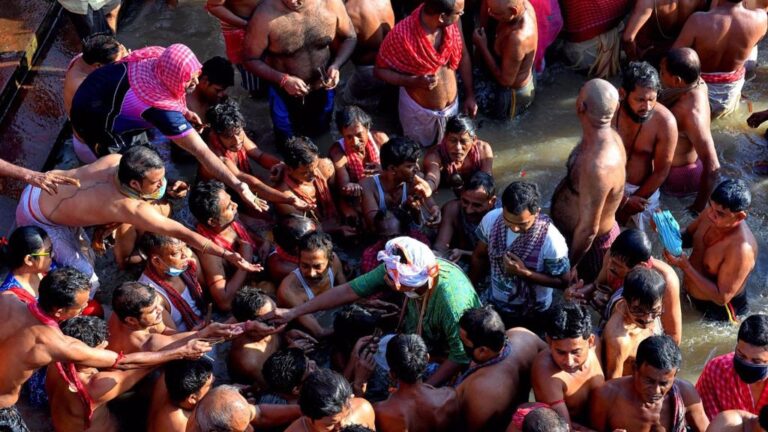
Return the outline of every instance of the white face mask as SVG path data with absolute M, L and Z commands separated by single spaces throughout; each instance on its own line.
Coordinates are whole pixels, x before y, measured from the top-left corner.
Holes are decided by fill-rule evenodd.
M 423 295 L 424 294 L 419 294 L 415 291 L 405 291 L 404 293 L 406 297 L 407 297 L 410 299 L 418 299 L 422 297 Z

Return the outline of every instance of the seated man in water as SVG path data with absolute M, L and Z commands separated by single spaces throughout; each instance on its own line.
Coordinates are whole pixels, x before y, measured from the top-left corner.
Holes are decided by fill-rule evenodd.
M 204 119 L 205 115 L 209 108 L 223 102 L 228 98 L 227 89 L 234 85 L 234 71 L 231 63 L 226 59 L 220 56 L 216 56 L 209 59 L 202 64 L 201 72 L 193 92 L 187 94 L 186 99 L 188 109 L 198 115 L 199 119 Z
M 606 324 L 602 337 L 603 360 L 605 377 L 609 380 L 632 374 L 635 363 L 635 354 L 638 346 L 645 338 L 662 333 L 659 318 L 662 314 L 663 306 L 662 300 L 665 290 L 664 280 L 655 270 L 644 268 L 635 268 L 629 272 L 625 278 L 622 297 L 616 301 L 611 317 Z
M 434 431 L 453 430 L 460 417 L 460 407 L 456 392 L 452 387 L 435 388 L 423 382 L 423 376 L 429 364 L 428 350 L 422 339 L 417 335 L 398 334 L 390 339 L 386 348 L 386 358 L 391 377 L 396 380 L 397 384 L 386 400 L 375 404 L 376 430 L 380 432 L 423 431 Z
M 764 406 L 760 410 L 759 416 L 742 410 L 730 410 L 724 411 L 717 415 L 711 422 L 706 432 L 764 432 L 768 431 L 768 406 Z
M 368 401 L 354 396 L 350 385 L 342 375 L 328 369 L 320 369 L 309 375 L 302 386 L 299 399 L 302 416 L 290 425 L 284 432 L 318 432 L 330 430 L 336 430 L 344 426 L 354 424 L 359 424 L 375 429 L 375 418 L 374 409 Z
M 768 406 L 768 348 L 768 315 L 756 314 L 746 318 L 739 327 L 736 345 L 734 352 L 718 356 L 708 361 L 698 379 L 696 388 L 701 397 L 707 417 L 712 420 L 720 413 L 727 410 L 744 410 L 756 416 L 764 406 Z
M 489 113 L 492 118 L 511 120 L 526 111 L 532 103 L 535 95 L 535 77 L 533 70 L 538 43 L 538 29 L 535 8 L 528 0 L 486 0 L 488 15 L 497 22 L 494 45 L 492 52 L 488 46 L 488 38 L 484 27 L 476 28 L 472 37 L 478 55 L 482 58 L 491 82 L 482 82 L 477 86 L 485 89 L 478 92 L 478 100 L 481 110 Z
M 472 120 L 466 116 L 458 115 L 448 119 L 445 128 L 445 135 L 439 144 L 426 152 L 423 163 L 423 170 L 425 179 L 434 193 L 440 185 L 451 187 L 457 195 L 463 190 L 464 185 L 468 183 L 473 174 L 479 171 L 492 175 L 493 159 L 493 152 L 490 144 L 477 138 L 476 128 Z
M 738 316 L 744 316 L 748 310 L 746 287 L 747 279 L 755 266 L 758 253 L 758 246 L 755 238 L 745 220 L 751 203 L 751 194 L 748 186 L 741 180 L 728 179 L 720 183 L 711 194 L 708 207 L 682 232 L 683 248 L 693 248 L 690 256 L 683 254 L 678 258 L 664 250 L 664 258 L 673 266 L 682 270 L 685 289 L 694 306 L 702 312 L 705 319 L 719 321 L 729 321 L 736 322 Z
M 591 426 L 598 431 L 609 431 L 622 430 L 644 432 L 656 431 L 683 432 L 688 431 L 705 432 L 709 424 L 702 405 L 702 401 L 695 389 L 689 382 L 676 378 L 680 368 L 682 357 L 679 347 L 668 336 L 654 336 L 644 340 L 638 347 L 636 365 L 632 375 L 610 380 L 592 392 L 590 399 L 590 411 Z
M 591 391 L 604 383 L 604 377 L 595 346 L 595 336 L 592 332 L 591 318 L 588 311 L 582 306 L 570 303 L 564 303 L 553 308 L 545 325 L 546 339 L 549 349 L 539 353 L 534 361 L 531 376 L 535 399 L 548 405 L 567 421 L 570 426 L 576 430 L 583 429 L 588 422 L 588 406 Z
M 306 352 L 298 348 L 284 348 L 271 354 L 263 364 L 262 373 L 266 388 L 259 399 L 260 403 L 281 404 L 289 405 L 298 403 L 301 387 L 308 376 L 317 369 L 316 363 L 307 357 Z
M 268 279 L 278 288 L 282 280 L 298 268 L 299 258 L 299 240 L 309 233 L 317 230 L 319 225 L 313 220 L 304 216 L 292 215 L 287 215 L 279 219 L 272 232 L 275 245 L 275 249 L 268 256 L 266 260 L 266 271 Z
M 464 347 L 472 359 L 469 369 L 458 378 L 456 385 L 460 402 L 465 431 L 503 430 L 510 422 L 515 407 L 522 402 L 527 402 L 531 390 L 530 381 L 531 368 L 538 353 L 546 350 L 546 344 L 535 334 L 525 328 L 513 328 L 506 331 L 500 316 L 489 305 L 481 308 L 474 308 L 465 312 L 460 321 L 460 333 Z
M 164 369 L 163 377 L 157 381 L 150 403 L 147 421 L 147 432 L 185 432 L 188 420 L 198 402 L 205 396 L 212 387 L 214 381 L 213 370 L 213 362 L 206 358 L 194 360 L 179 360 L 167 363 Z
M 502 195 L 502 208 L 489 211 L 478 226 L 479 241 L 473 254 L 470 275 L 475 284 L 483 283 L 490 271 L 490 286 L 485 294 L 487 301 L 499 311 L 507 327 L 525 327 L 534 331 L 541 331 L 541 318 L 545 316 L 552 303 L 553 288 L 564 289 L 569 271 L 568 249 L 565 240 L 547 215 L 541 212 L 538 186 L 532 183 L 517 181 L 507 186 Z
M 482 171 L 473 174 L 469 180 L 463 187 L 458 199 L 451 200 L 442 206 L 442 219 L 438 233 L 433 244 L 433 249 L 452 261 L 457 262 L 463 259 L 469 260 L 479 241 L 477 230 L 484 217 L 496 207 L 497 199 L 495 182 L 491 175 Z
M 307 234 L 299 240 L 299 257 L 298 268 L 283 279 L 277 292 L 277 302 L 282 307 L 293 307 L 306 302 L 338 285 L 346 283 L 346 278 L 343 271 L 342 264 L 338 257 L 333 251 L 333 243 L 329 235 L 318 231 Z M 322 338 L 332 334 L 333 318 L 334 310 L 316 312 L 312 315 L 306 315 L 298 318 L 298 323 L 316 338 Z
M 283 427 L 301 416 L 299 405 L 289 405 L 285 406 L 265 404 L 253 405 L 242 395 L 240 388 L 232 385 L 220 385 L 210 390 L 197 404 L 188 419 L 186 432 L 237 431 L 263 430 L 271 428 Z

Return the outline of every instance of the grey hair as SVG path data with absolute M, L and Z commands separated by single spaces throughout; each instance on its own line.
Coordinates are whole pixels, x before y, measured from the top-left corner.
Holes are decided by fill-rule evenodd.
M 203 399 L 197 406 L 194 414 L 198 430 L 201 432 L 233 432 L 231 427 L 237 417 L 243 414 L 243 410 L 249 410 L 247 401 L 242 396 L 237 387 L 230 385 L 220 385 L 210 390 Z M 216 398 L 229 396 L 227 395 L 235 395 L 240 396 L 221 404 L 216 404 Z M 207 399 L 209 402 L 205 403 Z

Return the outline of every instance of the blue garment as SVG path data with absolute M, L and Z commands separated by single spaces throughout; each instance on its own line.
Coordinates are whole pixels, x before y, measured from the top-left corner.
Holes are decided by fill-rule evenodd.
M 274 86 L 269 86 L 268 98 L 273 125 L 278 142 L 283 142 L 294 136 L 303 136 L 316 137 L 328 131 L 334 104 L 335 90 L 320 89 L 313 91 L 302 97 L 294 97 L 279 89 Z

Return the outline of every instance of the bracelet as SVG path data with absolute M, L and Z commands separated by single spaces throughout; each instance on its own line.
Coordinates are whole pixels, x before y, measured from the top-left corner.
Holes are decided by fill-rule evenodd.
M 209 246 L 210 246 L 211 240 L 209 239 L 207 239 L 205 243 L 204 243 L 201 251 L 204 255 L 206 253 Z
M 116 369 L 119 362 L 125 358 L 123 351 L 120 351 L 117 358 L 111 367 L 111 369 Z
M 282 76 L 279 84 L 280 88 L 284 88 L 284 87 L 288 80 L 290 76 L 287 74 L 283 74 L 283 76 Z

